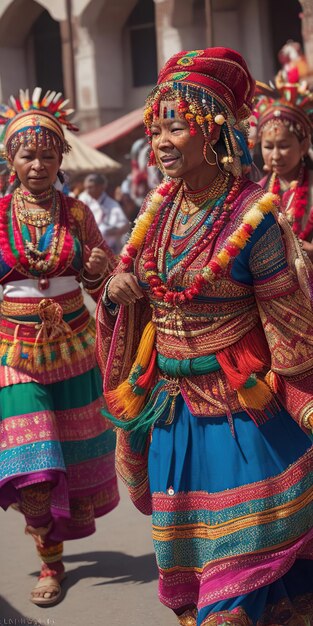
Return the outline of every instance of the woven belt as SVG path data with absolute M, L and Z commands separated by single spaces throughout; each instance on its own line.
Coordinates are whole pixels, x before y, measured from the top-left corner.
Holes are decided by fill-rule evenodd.
M 183 377 L 193 375 L 199 375 L 211 373 L 221 369 L 219 364 L 214 354 L 210 355 L 180 360 L 172 358 L 167 358 L 160 354 L 157 354 L 157 365 L 161 371 L 172 377 Z
M 30 302 L 25 301 L 21 298 L 13 299 L 15 298 L 5 298 L 1 304 L 1 315 L 5 318 L 19 318 L 19 321 L 25 317 L 39 316 L 39 313 L 42 308 L 42 301 L 57 302 L 62 308 L 63 314 L 70 314 L 80 309 L 84 306 L 84 302 L 82 292 L 78 289 L 68 294 L 64 294 L 53 298 L 38 298 L 34 299 Z

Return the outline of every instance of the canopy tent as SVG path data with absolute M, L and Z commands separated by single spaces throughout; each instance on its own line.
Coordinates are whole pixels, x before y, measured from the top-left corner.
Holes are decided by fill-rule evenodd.
M 142 127 L 142 134 L 144 137 L 143 112 L 143 108 L 139 108 L 101 127 L 80 136 L 84 142 L 93 148 L 101 148 L 106 145 L 110 144 L 127 135 L 136 128 Z
M 91 173 L 101 173 L 110 174 L 119 170 L 121 166 L 119 163 L 103 153 L 91 147 L 85 143 L 81 137 L 77 137 L 74 132 L 69 132 L 66 128 L 64 129 L 65 137 L 73 149 L 63 157 L 62 168 L 66 173 L 73 175 L 79 175 Z

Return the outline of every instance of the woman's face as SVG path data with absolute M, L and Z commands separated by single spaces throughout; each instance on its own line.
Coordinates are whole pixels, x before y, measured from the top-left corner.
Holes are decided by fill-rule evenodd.
M 13 164 L 22 187 L 34 194 L 38 194 L 48 190 L 51 185 L 53 185 L 57 177 L 57 173 L 59 169 L 61 160 L 58 151 L 53 147 L 48 148 L 43 146 L 39 147 L 31 146 L 20 146 L 13 160 Z
M 270 172 L 274 172 L 280 177 L 288 181 L 291 181 L 297 178 L 299 171 L 302 157 L 307 153 L 308 147 L 308 138 L 300 141 L 294 133 L 290 132 L 288 128 L 282 124 L 278 124 L 277 126 L 265 129 L 262 134 L 261 145 L 263 159 L 265 164 Z
M 192 189 L 198 189 L 208 184 L 208 175 L 209 167 L 205 160 L 203 155 L 204 143 L 204 137 L 200 127 L 195 123 L 196 132 L 195 136 L 190 134 L 190 127 L 187 121 L 178 114 L 176 102 L 163 101 L 160 105 L 160 117 L 154 120 L 151 127 L 152 139 L 152 148 L 154 152 L 157 163 L 162 170 L 164 174 L 174 178 L 182 178 L 188 185 Z M 173 117 L 168 118 L 164 116 L 164 112 L 165 106 L 168 111 L 173 111 Z M 214 156 L 208 153 L 209 160 L 214 162 Z

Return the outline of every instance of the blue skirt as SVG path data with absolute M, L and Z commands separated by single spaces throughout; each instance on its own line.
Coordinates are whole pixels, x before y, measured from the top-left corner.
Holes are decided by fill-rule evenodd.
M 186 612 L 195 625 L 237 624 L 236 626 L 284 624 L 313 624 L 313 565 L 312 500 L 313 484 L 312 441 L 283 408 L 258 428 L 244 411 L 233 415 L 234 435 L 226 418 L 199 418 L 192 415 L 183 399 L 178 396 L 173 422 L 166 425 L 166 414 L 155 424 L 149 452 L 148 471 L 153 503 L 153 536 L 160 576 L 159 589 L 161 601 L 179 614 Z

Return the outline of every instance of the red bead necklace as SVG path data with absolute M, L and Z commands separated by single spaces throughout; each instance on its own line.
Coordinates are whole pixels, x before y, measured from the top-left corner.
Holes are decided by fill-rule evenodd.
M 152 242 L 155 236 L 155 227 L 162 222 L 159 214 L 150 227 L 146 236 L 146 244 L 148 249 L 145 258 L 144 267 L 146 271 L 147 278 L 151 292 L 157 298 L 162 300 L 167 303 L 180 304 L 191 300 L 200 294 L 202 288 L 206 281 L 202 274 L 197 274 L 191 284 L 179 291 L 172 290 L 169 285 L 169 282 L 165 283 L 158 274 L 155 252 L 162 249 L 167 249 L 171 234 L 170 229 L 166 240 L 162 246 L 161 242 L 163 235 L 163 229 L 161 228 L 152 250 Z M 233 203 L 240 192 L 242 185 L 246 183 L 241 179 L 230 179 L 230 190 L 227 196 L 221 213 L 218 219 L 214 222 L 212 227 L 208 234 L 206 230 L 196 245 L 194 245 L 191 251 L 180 264 L 180 269 L 184 272 L 207 247 L 210 242 L 218 235 L 229 218 Z

